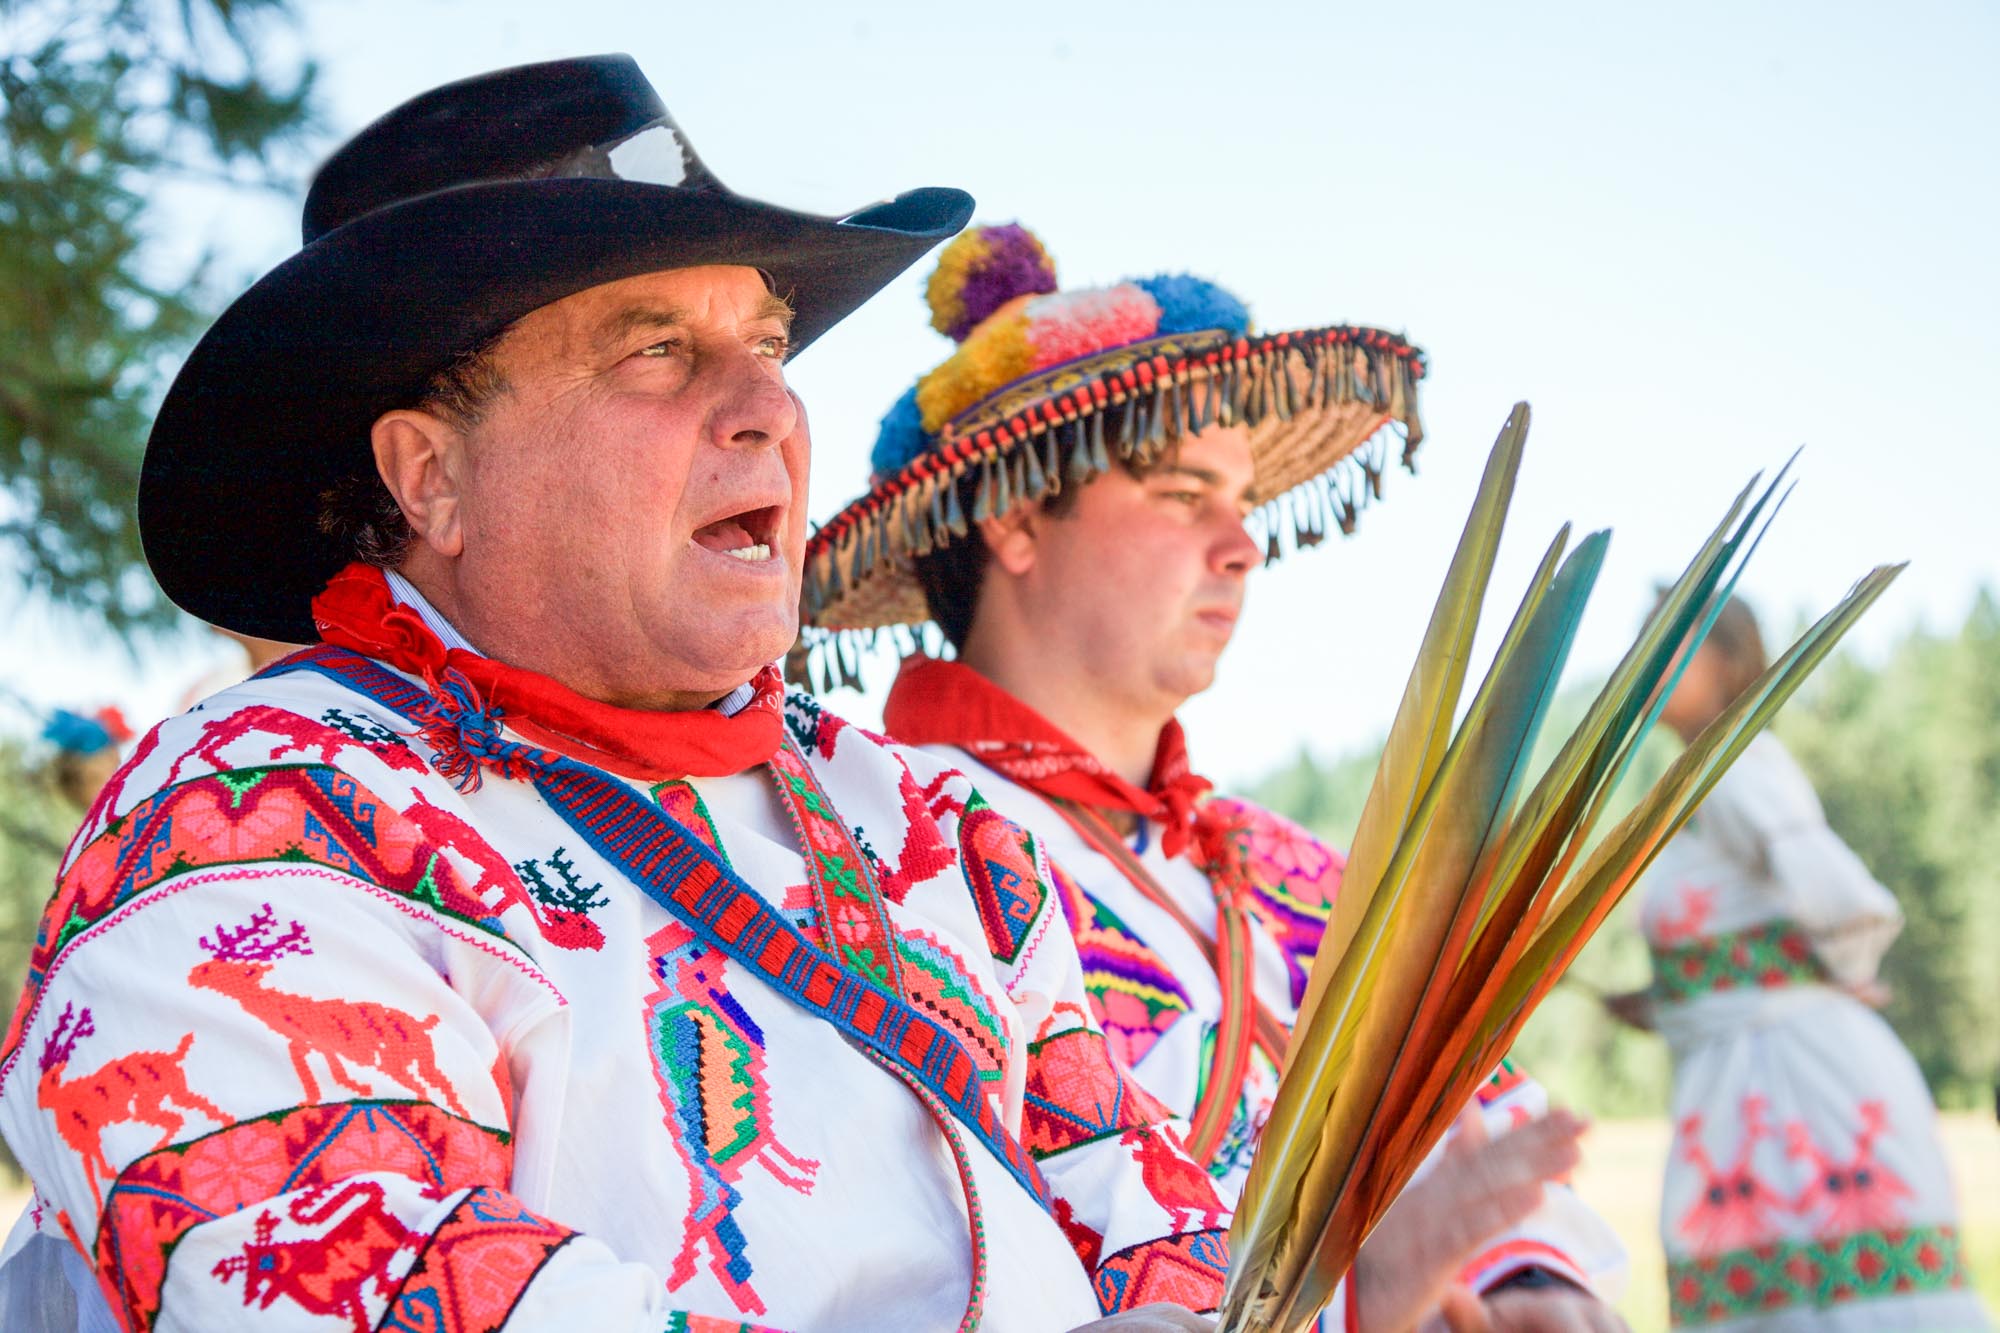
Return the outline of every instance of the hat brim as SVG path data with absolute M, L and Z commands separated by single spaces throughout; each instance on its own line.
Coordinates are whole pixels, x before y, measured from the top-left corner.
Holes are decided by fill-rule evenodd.
M 841 219 L 798 213 L 724 192 L 696 192 L 627 181 L 576 179 L 482 184 L 445 191 L 374 212 L 317 240 L 261 279 L 223 313 L 196 346 L 168 392 L 149 439 L 140 480 L 138 514 L 143 547 L 156 580 L 175 603 L 203 620 L 256 637 L 298 642 L 315 639 L 309 602 L 351 557 L 318 523 L 321 495 L 346 476 L 373 471 L 367 431 L 381 413 L 410 404 L 450 361 L 535 309 L 604 283 L 667 269 L 726 264 L 759 268 L 794 306 L 793 346 L 802 349 L 967 222 L 973 201 L 960 191 L 926 188 Z
M 1332 525 L 1351 533 L 1359 508 L 1380 492 L 1382 461 L 1369 446 L 1393 427 L 1403 434 L 1402 460 L 1407 467 L 1422 436 L 1416 387 L 1424 372 L 1423 354 L 1398 335 L 1353 325 L 1239 337 L 1219 331 L 1154 338 L 1052 367 L 998 389 L 948 423 L 935 446 L 850 504 L 816 532 L 807 549 L 803 617 L 814 646 L 840 634 L 922 624 L 929 617 L 912 559 L 964 535 L 971 522 L 1047 494 L 1071 479 L 1104 471 L 1113 452 L 1145 461 L 1168 436 L 1193 434 L 1217 421 L 1246 425 L 1264 518 L 1275 542 L 1281 518 L 1293 519 L 1296 544 L 1315 545 Z M 970 473 L 978 476 L 977 501 L 965 506 L 957 494 Z M 1107 452 L 1106 433 L 1120 441 Z

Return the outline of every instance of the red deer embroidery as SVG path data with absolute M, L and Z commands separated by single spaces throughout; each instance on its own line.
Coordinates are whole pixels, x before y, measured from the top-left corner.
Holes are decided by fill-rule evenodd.
M 608 899 L 596 902 L 589 893 L 555 896 L 546 908 L 524 885 L 515 866 L 509 864 L 466 821 L 419 796 L 401 813 L 438 848 L 465 859 L 480 872 L 475 888 L 482 905 L 497 917 L 513 904 L 524 905 L 535 921 L 539 932 L 551 943 L 566 950 L 601 950 L 605 941 L 601 930 L 583 908 L 607 905 Z
M 1888 1126 L 1884 1103 L 1870 1100 L 1859 1107 L 1862 1127 L 1856 1137 L 1853 1156 L 1847 1161 L 1834 1161 L 1815 1144 L 1803 1123 L 1793 1121 L 1788 1127 L 1787 1156 L 1810 1161 L 1816 1169 L 1813 1179 L 1794 1201 L 1793 1208 L 1801 1214 L 1818 1214 L 1817 1233 L 1828 1238 L 1865 1232 L 1894 1230 L 1904 1225 L 1903 1202 L 1914 1195 L 1903 1179 L 1875 1159 L 1873 1146 Z
M 227 762 L 221 755 L 225 747 L 248 738 L 272 741 L 261 762 L 270 762 L 289 752 L 311 752 L 322 762 L 337 768 L 339 755 L 347 749 L 360 749 L 393 769 L 420 774 L 430 771 L 422 759 L 385 728 L 373 730 L 365 740 L 338 728 L 285 709 L 260 704 L 244 707 L 204 724 L 194 748 L 177 759 L 165 785 L 179 780 L 183 767 L 193 760 L 203 761 L 218 772 L 244 766 Z
M 100 1181 L 114 1180 L 116 1172 L 102 1150 L 101 1132 L 115 1123 L 148 1124 L 162 1130 L 154 1149 L 166 1147 L 180 1135 L 189 1111 L 199 1112 L 220 1127 L 234 1123 L 222 1109 L 189 1090 L 181 1067 L 194 1036 L 187 1033 L 172 1052 L 138 1052 L 107 1063 L 92 1073 L 65 1082 L 62 1076 L 79 1040 L 96 1032 L 91 1010 L 86 1006 L 71 1027 L 72 1005 L 66 1004 L 41 1053 L 37 1105 L 53 1114 L 61 1140 L 82 1160 L 94 1198 L 102 1205 Z
M 410 1232 L 385 1206 L 382 1185 L 372 1181 L 349 1181 L 335 1191 L 333 1183 L 316 1187 L 294 1199 L 287 1210 L 292 1220 L 310 1225 L 331 1220 L 351 1199 L 358 1202 L 322 1234 L 297 1240 L 272 1241 L 279 1218 L 267 1210 L 256 1219 L 254 1239 L 245 1243 L 240 1255 L 217 1262 L 211 1274 L 226 1283 L 239 1273 L 244 1277 L 243 1303 L 267 1309 L 282 1295 L 314 1315 L 344 1315 L 357 1333 L 367 1333 L 371 1326 L 365 1293 L 371 1282 L 377 1295 L 388 1298 L 398 1284 L 387 1277 L 389 1258 L 409 1240 Z
M 1763 1243 L 1770 1239 L 1769 1214 L 1785 1209 L 1785 1203 L 1759 1178 L 1751 1163 L 1756 1144 L 1771 1133 L 1764 1119 L 1765 1102 L 1760 1096 L 1745 1097 L 1742 1106 L 1743 1132 L 1734 1161 L 1725 1170 L 1715 1166 L 1701 1140 L 1702 1118 L 1698 1113 L 1685 1116 L 1680 1125 L 1684 1159 L 1702 1172 L 1705 1186 L 1678 1223 L 1678 1229 L 1697 1255 L 1710 1255 Z
M 318 998 L 269 988 L 265 983 L 277 960 L 288 955 L 310 956 L 313 950 L 302 925 L 294 920 L 284 935 L 275 934 L 275 913 L 268 902 L 243 927 L 233 930 L 217 925 L 215 943 L 204 936 L 199 942 L 212 958 L 196 965 L 189 974 L 189 984 L 227 995 L 285 1040 L 308 1103 L 320 1102 L 320 1084 L 310 1065 L 310 1056 L 319 1053 L 333 1083 L 362 1096 L 378 1095 L 375 1089 L 355 1081 L 354 1070 L 374 1069 L 422 1096 L 437 1096 L 455 1115 L 468 1115 L 436 1061 L 431 1031 L 440 1020 L 435 1014 L 419 1017 L 377 1003 Z

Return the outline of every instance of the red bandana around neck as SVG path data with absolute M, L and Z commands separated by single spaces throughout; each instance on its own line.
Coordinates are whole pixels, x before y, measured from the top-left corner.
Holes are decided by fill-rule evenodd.
M 1009 779 L 1044 796 L 1067 799 L 1096 809 L 1128 812 L 1163 824 L 1162 849 L 1170 858 L 1181 854 L 1197 830 L 1200 799 L 1213 784 L 1191 771 L 1182 727 L 1171 718 L 1161 731 L 1147 788 L 1139 788 L 1110 769 L 1034 710 L 974 670 L 958 662 L 918 656 L 905 660 L 884 707 L 884 730 L 895 739 L 911 745 L 946 744 L 961 747 Z
M 766 666 L 753 679 L 754 697 L 733 716 L 711 709 L 656 711 L 624 708 L 590 699 L 541 674 L 443 644 L 413 609 L 396 602 L 381 569 L 355 562 L 336 575 L 312 605 L 321 640 L 369 656 L 424 680 L 435 694 L 446 671 L 459 673 L 508 726 L 536 745 L 565 753 L 627 777 L 648 781 L 732 775 L 769 760 L 782 742 L 783 682 L 776 666 Z

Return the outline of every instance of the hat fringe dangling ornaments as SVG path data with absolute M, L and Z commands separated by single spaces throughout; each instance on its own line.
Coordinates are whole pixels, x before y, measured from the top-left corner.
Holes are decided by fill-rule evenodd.
M 1362 507 L 1380 497 L 1390 438 L 1401 436 L 1401 462 L 1409 468 L 1423 435 L 1416 402 L 1425 356 L 1403 336 L 1353 324 L 1259 334 L 1240 298 L 1218 285 L 1186 274 L 1163 274 L 1096 288 L 1060 290 L 1052 260 L 1034 234 L 1017 224 L 970 229 L 942 250 L 926 291 L 934 327 L 959 343 L 958 350 L 914 385 L 886 414 L 871 456 L 871 488 L 818 530 L 807 546 L 803 595 L 804 634 L 792 674 L 817 690 L 857 681 L 859 658 L 890 631 L 907 653 L 929 615 L 913 561 L 966 536 L 972 524 L 1077 485 L 1119 464 L 1144 469 L 1181 439 L 1219 424 L 1248 427 L 1269 559 L 1278 557 L 1287 528 L 1296 546 L 1316 546 L 1334 528 L 1351 535 Z

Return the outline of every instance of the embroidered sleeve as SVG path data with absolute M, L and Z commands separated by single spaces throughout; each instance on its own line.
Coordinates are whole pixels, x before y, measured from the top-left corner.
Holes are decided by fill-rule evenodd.
M 507 1059 L 495 1036 L 560 1003 L 499 930 L 497 908 L 466 869 L 479 847 L 451 845 L 338 770 L 309 764 L 214 772 L 169 786 L 114 818 L 72 858 L 46 916 L 0 1071 L 0 1127 L 124 1328 L 287 1328 L 318 1320 L 362 1330 L 599 1327 L 656 1331 L 668 1317 L 662 1281 L 511 1197 L 513 1110 Z M 537 1295 L 546 1283 L 571 1294 L 560 1316 Z
M 1768 736 L 1759 738 L 1724 780 L 1728 787 L 1725 812 L 1750 848 L 1748 858 L 1778 895 L 1784 915 L 1801 926 L 1815 956 L 1834 981 L 1851 985 L 1873 980 L 1882 957 L 1904 927 L 1904 918 L 1893 894 L 1883 886 L 1827 822 L 1809 779 L 1778 741 Z
M 967 791 L 956 832 L 962 863 L 981 914 L 997 975 L 1031 1027 L 1018 1129 L 1022 1143 L 1038 1161 L 1054 1195 L 1054 1213 L 1093 1280 L 1100 1306 L 1107 1314 L 1162 1300 L 1202 1312 L 1217 1308 L 1227 1267 L 1227 1214 L 1208 1176 L 1187 1156 L 1169 1113 L 1115 1061 L 1091 1011 L 1078 954 L 1054 887 L 1054 876 L 1039 841 Z

